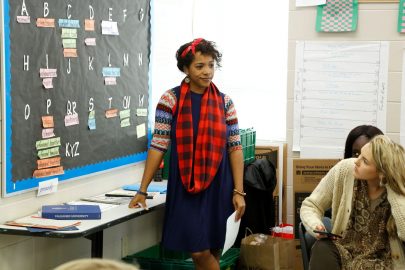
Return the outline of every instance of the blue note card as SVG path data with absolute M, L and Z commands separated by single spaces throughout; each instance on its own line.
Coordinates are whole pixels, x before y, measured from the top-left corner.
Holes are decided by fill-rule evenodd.
M 162 194 L 166 193 L 167 189 L 167 185 L 166 183 L 162 184 L 163 183 L 157 184 L 153 184 L 153 183 L 148 186 L 147 192 L 158 192 Z M 135 183 L 137 184 L 130 185 L 126 185 L 122 187 L 125 190 L 138 191 L 140 187 L 140 183 Z

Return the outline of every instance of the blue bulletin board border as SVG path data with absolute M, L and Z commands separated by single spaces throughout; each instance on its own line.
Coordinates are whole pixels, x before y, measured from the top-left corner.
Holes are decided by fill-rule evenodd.
M 2 115 L 5 116 L 2 120 L 2 126 L 3 138 L 1 143 L 2 147 L 2 193 L 3 197 L 8 197 L 26 192 L 30 190 L 37 189 L 39 183 L 56 177 L 60 181 L 86 176 L 92 174 L 101 173 L 127 165 L 129 165 L 146 160 L 147 155 L 147 151 L 142 152 L 122 157 L 87 165 L 72 169 L 68 169 L 61 175 L 57 175 L 41 178 L 29 178 L 14 182 L 12 180 L 12 138 L 12 128 L 11 121 L 12 117 L 11 98 L 11 52 L 10 29 L 9 24 L 10 20 L 9 13 L 9 4 L 8 0 L 2 0 L 3 23 L 2 54 L 2 73 L 3 79 L 2 83 L 3 93 L 3 106 Z M 147 138 L 148 143 L 147 150 L 152 137 L 150 127 L 148 124 Z M 150 74 L 151 70 L 149 67 L 149 80 L 148 85 L 150 93 Z

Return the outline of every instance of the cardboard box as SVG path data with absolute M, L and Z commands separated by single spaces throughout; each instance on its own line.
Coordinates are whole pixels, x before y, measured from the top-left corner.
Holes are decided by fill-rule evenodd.
M 285 143 L 275 143 L 274 145 L 264 146 L 256 146 L 255 151 L 255 159 L 269 159 L 276 168 L 277 184 L 273 193 L 274 200 L 275 204 L 275 217 L 276 223 L 282 222 L 286 224 L 286 193 L 287 167 L 286 163 L 287 159 L 286 157 L 287 153 L 287 148 Z M 280 184 L 282 189 L 282 196 L 279 195 L 280 191 Z M 281 211 L 281 215 L 279 214 Z
M 320 181 L 328 172 L 340 159 L 293 159 L 293 187 L 294 191 L 305 191 L 312 192 L 317 185 Z
M 309 196 L 321 180 L 336 163 L 338 163 L 339 159 L 293 159 L 293 179 L 294 201 L 294 230 L 295 238 L 299 238 L 298 227 L 301 221 L 300 216 L 300 209 L 301 205 L 305 198 Z

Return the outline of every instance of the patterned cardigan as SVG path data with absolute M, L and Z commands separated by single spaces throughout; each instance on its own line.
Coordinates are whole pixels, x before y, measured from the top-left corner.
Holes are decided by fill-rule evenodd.
M 156 108 L 155 121 L 155 127 L 153 137 L 151 143 L 151 148 L 162 152 L 166 152 L 170 144 L 171 126 L 175 111 L 174 110 L 177 104 L 177 99 L 174 88 L 165 92 L 161 97 Z M 234 105 L 231 99 L 228 95 L 224 95 L 225 107 L 225 120 L 230 132 L 227 139 L 227 147 L 229 152 L 242 149 L 237 116 Z
M 332 233 L 341 234 L 346 230 L 352 209 L 352 201 L 354 181 L 354 174 L 353 176 L 355 158 L 349 159 L 345 159 L 336 164 L 321 181 L 309 197 L 303 201 L 300 211 L 300 216 L 303 223 L 309 233 L 315 236 L 313 232 L 316 226 L 322 224 L 322 217 L 326 209 L 332 208 Z M 405 260 L 404 247 L 401 241 L 405 241 L 405 196 L 399 195 L 393 191 L 388 185 L 386 185 L 387 193 L 387 198 L 391 207 L 391 212 L 395 221 L 397 229 L 397 237 L 390 239 L 391 254 L 393 265 L 393 269 L 405 269 Z

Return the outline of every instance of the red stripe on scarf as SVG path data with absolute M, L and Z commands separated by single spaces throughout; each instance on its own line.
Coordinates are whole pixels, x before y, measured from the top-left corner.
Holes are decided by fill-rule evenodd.
M 222 159 L 226 141 L 226 126 L 224 112 L 224 106 L 222 98 L 216 86 L 212 82 L 204 93 L 201 101 L 200 118 L 196 143 L 195 152 L 193 154 L 193 126 L 191 100 L 191 96 L 189 84 L 182 82 L 180 89 L 180 98 L 178 104 L 178 114 L 176 134 L 180 174 L 183 185 L 189 193 L 197 193 L 203 191 L 210 185 L 216 174 Z M 191 182 L 193 169 L 194 164 L 194 183 Z

